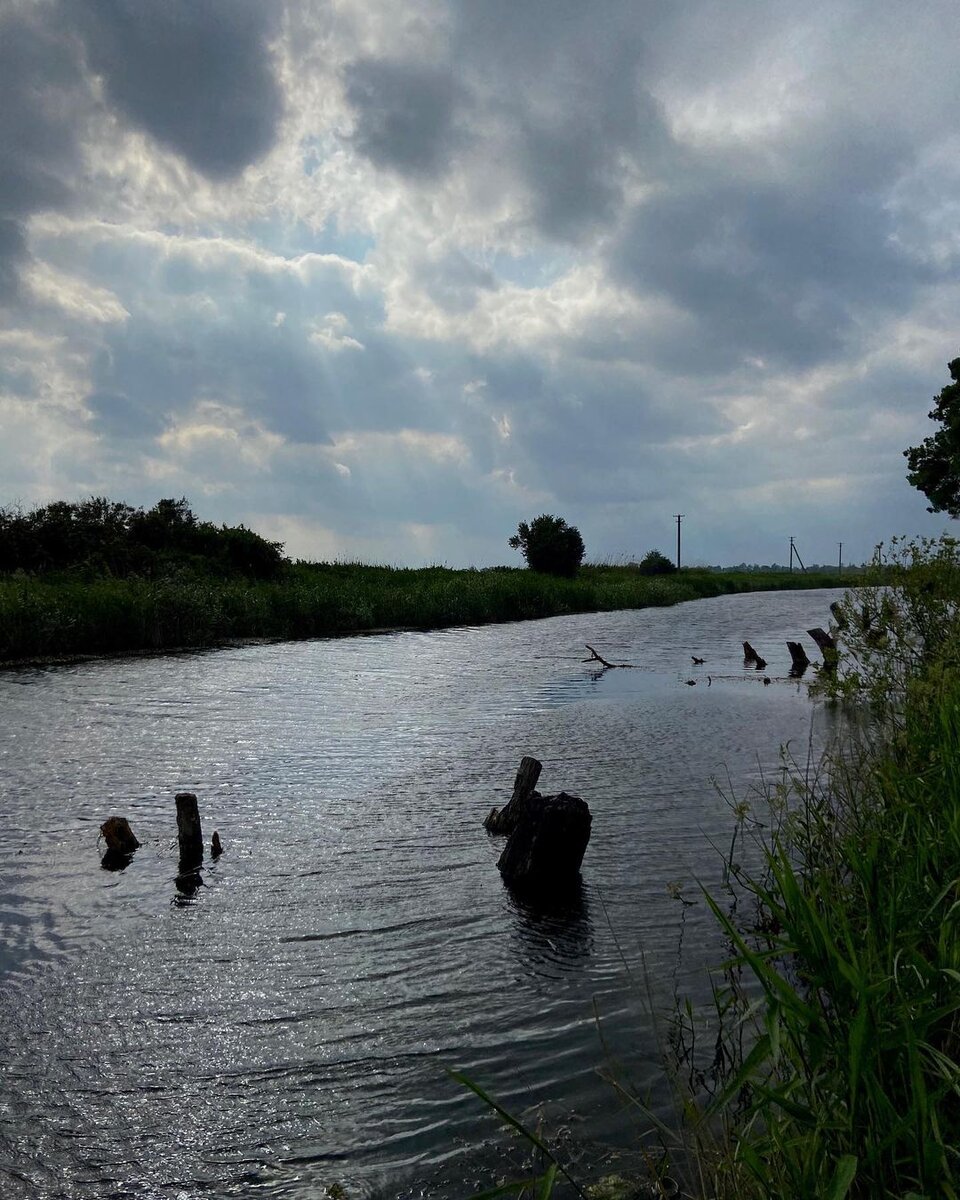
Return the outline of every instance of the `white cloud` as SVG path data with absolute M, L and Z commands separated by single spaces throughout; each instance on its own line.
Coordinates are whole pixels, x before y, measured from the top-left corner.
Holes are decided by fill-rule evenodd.
M 350 324 L 346 316 L 339 312 L 329 312 L 313 326 L 308 338 L 312 343 L 326 350 L 334 352 L 345 350 L 364 350 L 363 344 L 348 333 Z
M 56 308 L 68 319 L 95 324 L 121 322 L 130 315 L 113 292 L 105 288 L 93 286 L 81 279 L 58 271 L 47 263 L 34 262 L 22 273 L 21 280 L 31 300 L 39 306 Z

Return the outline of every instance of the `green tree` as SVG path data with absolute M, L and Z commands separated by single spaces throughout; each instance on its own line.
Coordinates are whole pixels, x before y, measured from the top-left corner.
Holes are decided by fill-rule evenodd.
M 960 358 L 956 358 L 947 365 L 953 382 L 944 387 L 935 400 L 934 407 L 929 414 L 930 419 L 940 422 L 941 427 L 918 446 L 908 448 L 904 453 L 908 461 L 909 470 L 907 476 L 909 482 L 924 494 L 930 502 L 928 512 L 946 512 L 953 518 L 960 518 Z
M 510 546 L 521 551 L 530 569 L 549 574 L 570 577 L 575 575 L 584 557 L 585 549 L 579 530 L 569 524 L 562 518 L 542 513 L 530 523 L 520 522 L 517 533 L 509 539 Z
M 269 541 L 245 527 L 218 526 L 197 519 L 186 499 L 163 499 L 148 511 L 93 495 L 80 502 L 56 501 L 25 513 L 21 508 L 0 509 L 0 573 L 78 571 L 94 575 L 157 577 L 179 571 L 204 572 L 226 577 L 238 575 L 260 579 L 276 579 L 286 566 L 282 544 Z
M 676 565 L 666 556 L 658 550 L 650 550 L 639 564 L 638 569 L 641 574 L 648 575 L 660 575 L 674 573 L 677 569 Z

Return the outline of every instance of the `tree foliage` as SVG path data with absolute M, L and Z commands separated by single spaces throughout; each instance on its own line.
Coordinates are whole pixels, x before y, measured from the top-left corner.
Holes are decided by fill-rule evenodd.
M 639 573 L 646 575 L 662 575 L 675 573 L 677 568 L 674 562 L 657 549 L 648 552 L 638 565 Z
M 270 542 L 245 527 L 218 526 L 198 519 L 185 499 L 161 499 L 153 508 L 146 510 L 97 496 L 78 502 L 57 501 L 26 512 L 19 509 L 0 509 L 0 572 L 22 571 L 31 574 L 65 571 L 95 576 L 133 576 L 158 577 L 187 569 L 222 576 L 240 575 L 258 579 L 276 578 L 284 563 L 282 544 Z
M 908 461 L 908 481 L 925 495 L 930 502 L 928 512 L 945 512 L 954 518 L 960 517 L 960 357 L 949 363 L 948 368 L 953 382 L 944 387 L 935 400 L 934 407 L 929 414 L 930 419 L 940 422 L 941 427 L 918 446 L 908 448 L 904 453 Z
M 583 540 L 578 529 L 570 525 L 562 518 L 542 513 L 530 523 L 520 522 L 517 533 L 509 539 L 509 545 L 521 551 L 530 569 L 553 575 L 574 577 L 583 559 L 585 551 Z

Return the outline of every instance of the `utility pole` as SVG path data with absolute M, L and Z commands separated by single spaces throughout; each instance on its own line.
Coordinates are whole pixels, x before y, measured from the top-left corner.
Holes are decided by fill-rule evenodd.
M 794 546 L 794 536 L 790 536 L 789 563 L 789 570 L 792 574 L 793 568 L 793 562 L 795 549 Z
M 677 539 L 676 562 L 676 566 L 679 571 L 681 562 L 681 522 L 685 514 L 675 514 L 675 518 L 677 525 Z
M 839 552 L 838 550 L 838 574 L 842 574 L 842 551 L 843 543 L 838 541 Z
M 790 558 L 789 569 L 792 573 L 793 567 L 793 561 L 795 556 L 801 569 L 805 571 L 805 566 L 800 555 L 798 550 L 795 545 L 795 540 L 794 536 L 790 536 Z

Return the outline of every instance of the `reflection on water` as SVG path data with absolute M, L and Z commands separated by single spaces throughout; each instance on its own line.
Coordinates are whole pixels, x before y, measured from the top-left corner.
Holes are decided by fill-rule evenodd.
M 800 760 L 822 736 L 827 715 L 810 707 L 804 684 L 789 680 L 785 642 L 826 621 L 831 592 L 737 596 L 661 610 L 585 615 L 524 624 L 280 645 L 0 674 L 0 779 L 5 814 L 0 836 L 0 1193 L 5 1197 L 245 1195 L 316 1197 L 335 1184 L 357 1197 L 461 1197 L 510 1168 L 512 1151 L 477 1101 L 451 1081 L 444 1068 L 462 1069 L 517 1113 L 546 1106 L 601 1163 L 631 1143 L 636 1131 L 596 1072 L 608 1053 L 657 1104 L 659 1071 L 646 998 L 668 1005 L 675 983 L 696 988 L 701 965 L 723 954 L 704 904 L 684 910 L 669 891 L 719 879 L 718 845 L 729 844 L 731 815 L 710 779 L 725 778 L 738 796 L 778 771 L 781 742 Z M 495 868 L 503 842 L 483 832 L 484 815 L 507 800 L 523 753 L 544 761 L 541 791 L 582 794 L 594 816 L 579 892 L 563 906 L 544 909 L 510 895 Z M 179 869 L 174 794 L 197 793 L 204 822 L 221 830 L 229 852 Z M 112 812 L 128 816 L 143 844 L 123 870 L 100 870 L 98 826 Z M 741 663 L 746 638 L 768 661 L 769 686 Z M 582 661 L 587 641 L 610 661 L 638 665 L 596 673 Z M 686 956 L 676 957 L 681 918 Z
M 507 889 L 509 909 L 513 922 L 517 956 L 521 965 L 547 975 L 553 970 L 557 977 L 588 957 L 592 949 L 593 935 L 587 892 L 581 878 L 563 897 L 534 898 L 520 895 Z

